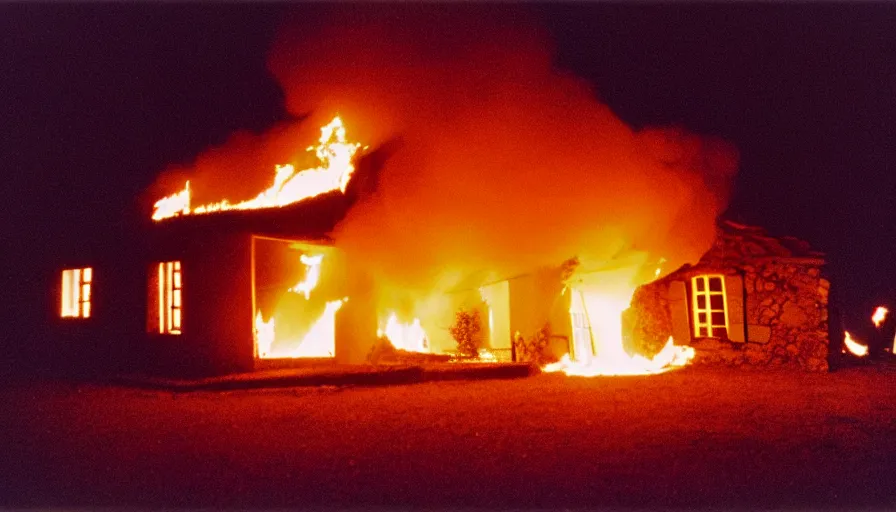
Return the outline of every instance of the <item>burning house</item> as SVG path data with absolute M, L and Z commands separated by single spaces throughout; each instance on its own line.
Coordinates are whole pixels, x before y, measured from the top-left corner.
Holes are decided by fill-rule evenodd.
M 292 360 L 338 360 L 346 363 L 358 351 L 344 344 L 353 344 L 355 330 L 341 329 L 338 319 L 364 326 L 364 318 L 355 318 L 365 298 L 339 251 L 327 235 L 361 193 L 364 178 L 349 182 L 355 171 L 355 153 L 361 145 L 348 142 L 339 117 L 322 127 L 319 145 L 313 148 L 319 166 L 297 171 L 290 165 L 277 167 L 273 184 L 253 199 L 233 204 L 226 201 L 203 205 L 192 205 L 190 182 L 180 191 L 156 201 L 150 223 L 144 223 L 139 240 L 102 255 L 94 253 L 74 261 L 54 277 L 56 324 L 69 350 L 82 356 L 92 354 L 99 360 L 110 359 L 139 368 L 182 374 L 215 374 L 251 370 Z M 354 286 L 353 303 L 348 304 L 347 289 Z
M 559 266 L 540 266 L 537 270 L 498 279 L 495 272 L 477 272 L 455 281 L 453 286 L 414 305 L 412 318 L 400 318 L 365 272 L 356 267 L 330 235 L 354 205 L 365 179 L 352 180 L 359 144 L 348 142 L 339 118 L 322 128 L 316 155 L 320 165 L 297 172 L 292 166 L 277 167 L 273 185 L 252 199 L 232 204 L 226 201 L 193 206 L 190 185 L 156 202 L 147 236 L 134 252 L 134 267 L 92 263 L 60 270 L 56 309 L 60 325 L 100 353 L 111 350 L 95 340 L 112 340 L 147 367 L 179 373 L 214 374 L 309 362 L 369 363 L 378 339 L 405 354 L 440 354 L 491 361 L 527 361 L 580 376 L 658 373 L 692 361 L 721 364 L 784 365 L 813 370 L 826 370 L 828 351 L 827 297 L 830 284 L 822 275 L 823 256 L 795 238 L 772 238 L 757 228 L 722 221 L 713 245 L 695 265 L 686 265 L 660 278 L 664 258 L 651 265 L 645 252 L 631 251 L 606 259 L 571 259 Z M 143 318 L 142 334 L 136 335 L 135 318 Z
M 278 163 L 294 157 L 297 141 L 289 130 L 313 117 L 342 112 L 348 117 L 324 124 L 311 166 L 279 165 L 272 176 L 257 154 L 240 147 L 212 148 L 216 160 L 208 165 L 193 164 L 174 183 L 168 174 L 139 243 L 120 252 L 86 255 L 55 276 L 54 314 L 65 333 L 85 340 L 114 339 L 115 351 L 165 367 L 217 373 L 309 360 L 364 362 L 383 339 L 404 354 L 441 354 L 485 360 L 530 361 L 582 375 L 656 373 L 692 360 L 745 360 L 823 369 L 825 321 L 821 256 L 791 239 L 774 240 L 757 231 L 728 224 L 716 231 L 738 166 L 738 151 L 727 141 L 677 128 L 631 127 L 600 101 L 591 84 L 558 68 L 545 31 L 497 13 L 487 16 L 411 9 L 398 16 L 383 16 L 379 7 L 346 12 L 307 31 L 287 23 L 271 49 L 268 66 L 284 92 L 285 108 L 300 121 L 257 137 L 260 146 L 277 137 Z M 263 167 L 267 186 L 238 191 L 253 176 Z M 195 197 L 217 187 L 214 201 L 198 205 Z M 222 200 L 235 194 L 249 198 L 241 201 Z

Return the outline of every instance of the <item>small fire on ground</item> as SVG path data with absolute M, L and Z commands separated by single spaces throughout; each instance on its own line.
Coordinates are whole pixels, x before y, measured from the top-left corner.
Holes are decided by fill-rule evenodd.
M 392 313 L 388 318 L 385 325 L 377 330 L 377 336 L 381 337 L 386 336 L 396 349 L 414 352 L 426 353 L 430 352 L 425 331 L 422 327 L 419 319 L 415 318 L 411 323 L 403 323 L 399 321 L 396 314 Z
M 884 321 L 885 321 L 889 311 L 886 307 L 878 306 L 872 314 L 871 319 L 875 326 L 876 327 L 880 328 Z
M 851 353 L 859 357 L 863 357 L 867 355 L 869 350 L 867 346 L 860 343 L 853 339 L 851 335 L 848 331 L 845 331 L 844 340 L 844 347 Z M 845 354 L 846 350 L 843 351 Z
M 384 325 L 377 330 L 377 337 L 386 337 L 395 349 L 410 352 L 425 354 L 433 353 L 429 340 L 419 318 L 415 318 L 410 322 L 401 322 L 396 313 L 391 312 Z M 454 356 L 448 361 L 452 362 L 479 363 L 486 363 L 497 362 L 497 357 L 492 352 L 485 348 L 479 348 L 475 358 L 458 358 Z
M 314 151 L 319 162 L 318 167 L 297 171 L 292 164 L 277 166 L 272 186 L 263 191 L 254 198 L 236 203 L 230 203 L 227 199 L 217 202 L 191 207 L 191 188 L 188 180 L 182 190 L 155 202 L 152 220 L 157 221 L 184 215 L 206 214 L 219 211 L 260 209 L 265 208 L 282 207 L 329 192 L 337 190 L 344 192 L 354 170 L 353 158 L 361 144 L 347 142 L 345 127 L 338 116 L 322 128 L 318 146 L 306 148 L 310 151 Z

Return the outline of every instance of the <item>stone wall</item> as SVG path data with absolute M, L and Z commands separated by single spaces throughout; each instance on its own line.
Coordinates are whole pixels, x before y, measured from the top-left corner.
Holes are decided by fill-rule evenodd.
M 745 274 L 744 285 L 747 296 L 746 306 L 748 347 L 747 355 L 750 363 L 776 366 L 787 365 L 797 365 L 808 370 L 823 371 L 828 370 L 828 294 L 831 283 L 821 275 L 821 269 L 817 266 L 786 262 L 768 262 L 744 266 Z M 759 343 L 756 348 L 752 342 Z
M 732 229 L 721 231 L 714 246 L 697 265 L 685 267 L 656 282 L 640 287 L 635 293 L 631 308 L 627 314 L 632 349 L 647 356 L 655 354 L 673 333 L 676 344 L 689 344 L 697 350 L 694 364 L 801 368 L 810 371 L 826 371 L 828 367 L 829 341 L 828 324 L 828 298 L 830 283 L 823 275 L 822 268 L 824 261 L 818 253 L 811 252 L 805 243 L 795 239 L 772 239 L 757 228 Z M 689 298 L 690 278 L 705 274 L 722 274 L 725 278 L 730 330 L 726 339 L 712 338 L 694 339 L 690 323 Z

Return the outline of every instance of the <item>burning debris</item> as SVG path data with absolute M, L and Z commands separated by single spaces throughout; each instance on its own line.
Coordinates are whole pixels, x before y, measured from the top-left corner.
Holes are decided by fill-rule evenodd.
M 596 356 L 584 361 L 576 361 L 570 360 L 568 354 L 560 362 L 547 365 L 542 371 L 549 372 L 561 371 L 571 376 L 583 376 L 587 377 L 600 376 L 612 376 L 658 374 L 686 365 L 696 355 L 692 347 L 675 345 L 671 337 L 664 348 L 651 359 L 640 355 L 629 356 L 628 354 L 612 354 L 605 357 Z
M 852 354 L 859 357 L 864 357 L 868 355 L 869 350 L 867 345 L 864 345 L 854 340 L 849 332 L 845 330 L 844 335 L 844 348 L 843 352 L 846 354 L 847 350 Z
M 881 356 L 886 358 L 885 353 L 891 353 L 896 347 L 896 338 L 893 334 L 892 325 L 888 321 L 889 309 L 882 305 L 876 307 L 870 316 L 874 329 L 867 329 L 856 326 L 863 335 L 858 337 L 854 332 L 844 331 L 841 353 L 868 361 L 880 360 Z M 894 336 L 893 341 L 888 338 Z
M 874 323 L 875 327 L 880 328 L 886 318 L 889 311 L 886 307 L 878 306 L 873 313 L 871 317 L 872 322 Z

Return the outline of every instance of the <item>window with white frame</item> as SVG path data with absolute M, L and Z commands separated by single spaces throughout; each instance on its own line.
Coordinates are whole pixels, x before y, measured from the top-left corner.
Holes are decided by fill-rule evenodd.
M 702 275 L 694 277 L 691 281 L 692 317 L 695 338 L 728 338 L 728 314 L 724 275 Z
M 180 260 L 158 263 L 155 275 L 151 276 L 150 292 L 156 299 L 151 303 L 149 330 L 163 334 L 181 334 L 182 322 L 182 306 L 183 302 L 182 291 L 182 273 Z
M 91 300 L 92 268 L 67 269 L 63 270 L 62 275 L 61 300 L 61 317 L 66 318 L 89 318 L 91 314 Z

